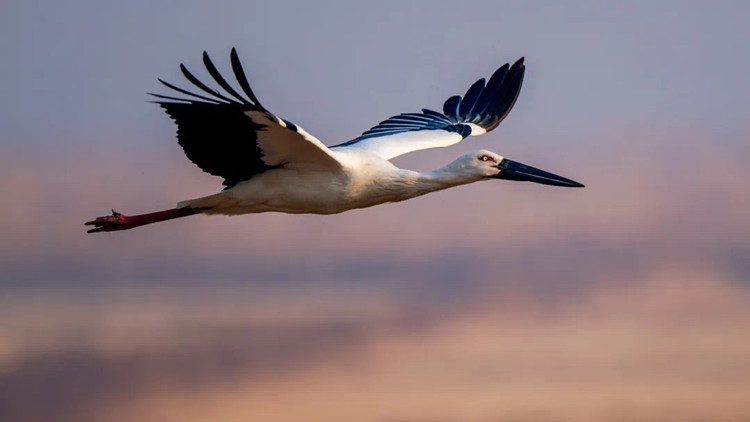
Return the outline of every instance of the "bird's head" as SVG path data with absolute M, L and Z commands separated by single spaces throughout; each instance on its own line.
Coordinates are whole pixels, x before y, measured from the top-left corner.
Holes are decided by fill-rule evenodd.
M 480 150 L 462 156 L 450 165 L 454 170 L 468 176 L 480 179 L 501 179 L 519 181 L 528 181 L 543 184 L 566 187 L 584 187 L 584 185 L 574 181 L 503 157 L 496 153 L 486 150 Z

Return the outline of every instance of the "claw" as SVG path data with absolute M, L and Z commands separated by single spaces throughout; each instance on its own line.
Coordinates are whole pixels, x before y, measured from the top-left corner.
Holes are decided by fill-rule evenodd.
M 93 225 L 95 228 L 88 230 L 87 233 L 92 233 L 106 231 L 111 231 L 124 230 L 129 228 L 129 218 L 123 214 L 112 210 L 112 216 L 106 216 L 98 217 L 95 219 L 84 223 L 84 225 L 89 226 Z

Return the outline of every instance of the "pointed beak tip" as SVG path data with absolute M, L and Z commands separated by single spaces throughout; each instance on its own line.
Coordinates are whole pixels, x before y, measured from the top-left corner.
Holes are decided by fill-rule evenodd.
M 565 178 L 534 167 L 530 166 L 507 159 L 503 159 L 497 166 L 501 171 L 495 178 L 502 179 L 520 181 L 527 181 L 542 184 L 563 187 L 580 188 L 584 188 L 585 185 L 570 179 Z

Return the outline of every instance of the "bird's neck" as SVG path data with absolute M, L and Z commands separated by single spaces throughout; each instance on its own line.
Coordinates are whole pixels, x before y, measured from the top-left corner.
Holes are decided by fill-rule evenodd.
M 408 171 L 404 176 L 409 183 L 408 198 L 425 195 L 425 194 L 477 181 L 476 177 L 472 175 L 462 174 L 449 165 L 435 170 L 422 173 Z

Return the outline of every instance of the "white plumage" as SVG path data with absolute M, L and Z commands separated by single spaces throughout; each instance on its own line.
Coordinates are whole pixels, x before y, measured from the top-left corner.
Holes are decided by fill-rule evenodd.
M 481 135 L 495 128 L 507 115 L 518 97 L 525 69 L 522 58 L 512 66 L 507 64 L 499 68 L 486 83 L 483 78 L 472 85 L 463 97 L 453 96 L 445 102 L 442 113 L 427 109 L 421 112 L 397 115 L 383 121 L 353 140 L 329 148 L 298 126 L 272 114 L 260 104 L 249 85 L 236 52 L 232 48 L 231 59 L 233 71 L 245 97 L 227 83 L 204 52 L 203 58 L 206 69 L 227 95 L 208 87 L 181 65 L 184 76 L 205 94 L 197 94 L 160 80 L 163 84 L 188 97 L 174 97 L 151 93 L 178 125 L 178 140 L 189 159 L 208 173 L 223 177 L 227 189 L 215 194 L 179 203 L 176 208 L 148 214 L 129 216 L 114 212 L 86 223 L 95 227 L 88 232 L 115 231 L 199 213 L 232 215 L 265 212 L 333 214 L 383 203 L 401 201 L 451 187 L 483 180 L 498 179 L 526 181 L 565 187 L 584 187 L 580 183 L 510 160 L 490 151 L 482 150 L 464 155 L 448 165 L 429 172 L 421 173 L 396 167 L 388 160 L 417 150 L 454 145 L 467 137 Z

